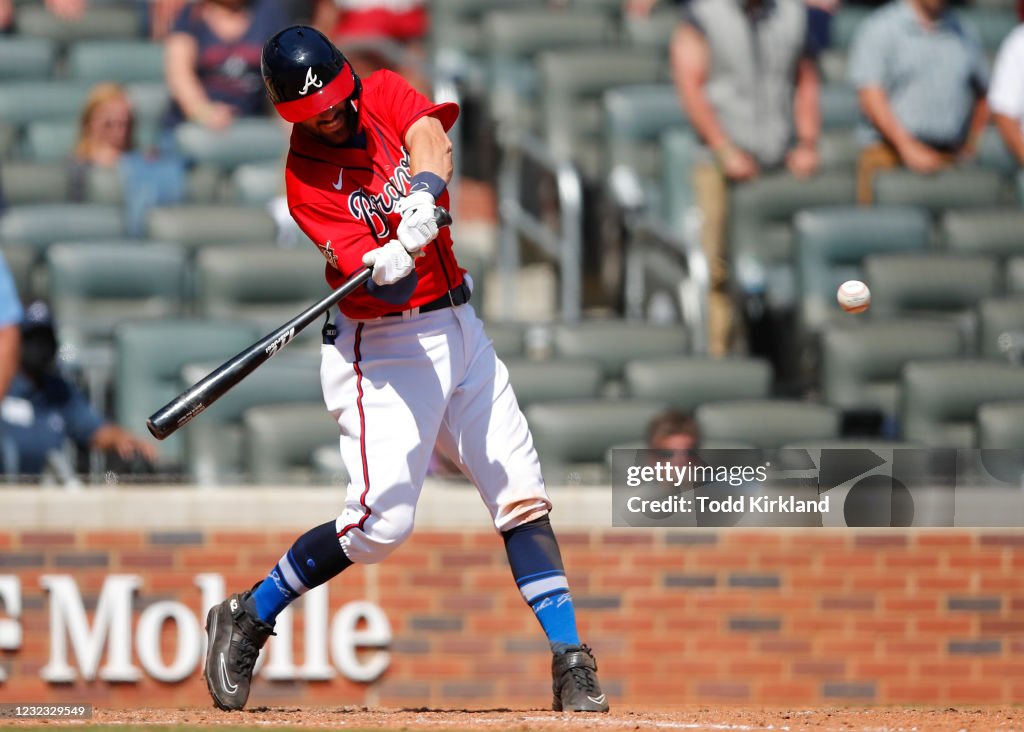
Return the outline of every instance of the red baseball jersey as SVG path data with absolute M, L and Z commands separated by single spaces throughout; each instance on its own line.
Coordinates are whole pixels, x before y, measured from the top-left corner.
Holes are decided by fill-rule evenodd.
M 407 194 L 410 180 L 409 154 L 404 145 L 405 133 L 414 122 L 424 116 L 436 117 L 448 131 L 459 115 L 458 105 L 450 103 L 435 105 L 411 87 L 401 76 L 383 69 L 365 77 L 359 107 L 361 124 L 366 136 L 366 149 L 326 146 L 297 125 L 293 129 L 286 166 L 287 199 L 292 217 L 327 259 L 326 279 L 333 289 L 365 266 L 361 259 L 366 252 L 395 238 L 401 218 L 395 211 L 396 202 Z M 421 306 L 440 297 L 462 282 L 463 273 L 454 256 L 449 228 L 442 228 L 436 239 L 425 247 L 426 256 L 415 260 L 418 283 L 408 302 L 396 305 L 374 297 L 363 287 L 339 303 L 340 312 L 352 319 L 372 319 L 390 312 Z M 446 190 L 436 203 L 447 208 L 449 196 Z

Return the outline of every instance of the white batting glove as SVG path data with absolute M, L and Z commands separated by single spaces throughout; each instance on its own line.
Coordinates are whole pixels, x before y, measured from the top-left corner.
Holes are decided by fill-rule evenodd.
M 403 217 L 397 229 L 397 238 L 409 253 L 419 252 L 427 244 L 435 239 L 438 234 L 438 226 L 435 220 L 435 199 L 428 191 L 416 191 L 397 201 L 396 210 Z
M 398 240 L 391 240 L 386 244 L 365 254 L 362 260 L 364 264 L 373 268 L 372 279 L 379 287 L 393 284 L 409 276 L 415 268 L 413 259 L 403 246 Z

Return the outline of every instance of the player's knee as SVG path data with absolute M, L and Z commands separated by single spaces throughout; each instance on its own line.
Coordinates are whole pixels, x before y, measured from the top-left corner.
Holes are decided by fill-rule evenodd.
M 411 513 L 404 515 L 380 517 L 377 521 L 368 522 L 362 531 L 352 533 L 346 550 L 349 556 L 355 562 L 370 564 L 381 562 L 393 552 L 413 533 L 413 518 Z

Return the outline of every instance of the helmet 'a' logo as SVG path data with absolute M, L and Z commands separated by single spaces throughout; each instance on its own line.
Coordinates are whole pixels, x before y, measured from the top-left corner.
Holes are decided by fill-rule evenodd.
M 300 92 L 300 95 L 306 95 L 311 87 L 319 89 L 323 86 L 323 82 L 312 72 L 312 68 L 308 66 L 304 85 Z

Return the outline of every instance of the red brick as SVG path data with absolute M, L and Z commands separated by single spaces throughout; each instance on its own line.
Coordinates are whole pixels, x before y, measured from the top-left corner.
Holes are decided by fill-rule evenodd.
M 93 548 L 106 549 L 140 547 L 144 545 L 144 537 L 141 532 L 123 531 L 95 531 L 85 533 L 83 544 L 85 548 Z
M 237 552 L 217 551 L 211 551 L 207 549 L 185 549 L 179 553 L 181 558 L 181 565 L 184 569 L 206 571 L 212 568 L 219 572 L 228 569 L 238 569 L 239 556 Z
M 20 534 L 20 542 L 22 547 L 29 548 L 64 548 L 74 546 L 76 538 L 75 534 L 71 532 L 45 531 L 25 531 Z
M 917 552 L 895 552 L 887 553 L 883 558 L 883 564 L 889 569 L 899 569 L 903 570 L 920 569 L 938 569 L 940 562 L 940 558 L 938 554 L 929 552 L 915 551 Z
M 869 569 L 874 568 L 877 564 L 877 557 L 874 553 L 864 552 L 836 552 L 827 554 L 822 557 L 822 565 L 825 570 L 834 571 L 847 571 L 853 569 Z
M 941 687 L 937 683 L 897 681 L 882 681 L 879 701 L 886 704 L 934 704 L 941 695 Z
M 846 666 L 846 662 L 841 659 L 802 659 L 792 662 L 791 671 L 794 675 L 832 678 L 842 678 L 845 672 Z
M 923 635 L 934 634 L 944 635 L 957 634 L 966 634 L 970 633 L 975 620 L 970 616 L 958 615 L 943 617 L 925 617 L 914 619 L 913 624 L 916 633 Z
M 898 575 L 891 574 L 885 575 L 859 575 L 855 574 L 852 578 L 851 588 L 856 592 L 876 592 L 892 590 L 904 590 L 907 586 L 907 579 Z
M 757 645 L 760 651 L 767 653 L 778 653 L 790 655 L 809 653 L 811 649 L 811 642 L 805 638 L 776 638 L 765 638 L 760 640 Z
M 804 552 L 782 551 L 765 551 L 757 553 L 755 565 L 758 569 L 791 570 L 810 568 L 815 559 L 814 554 Z
M 997 704 L 1011 701 L 1003 691 L 1003 685 L 994 683 L 979 683 L 961 681 L 947 685 L 945 689 L 951 704 Z
M 449 547 L 458 548 L 462 547 L 465 534 L 460 532 L 425 531 L 426 532 L 417 532 L 409 543 L 409 548 L 412 549 L 416 547 Z
M 981 631 L 984 634 L 1009 633 L 1024 633 L 1024 618 L 1019 619 L 1007 620 L 996 618 L 986 618 L 982 617 L 980 621 Z
M 889 533 L 877 534 L 865 534 L 857 533 L 854 538 L 854 543 L 855 547 L 860 548 L 905 547 L 908 543 L 908 537 L 904 534 Z
M 921 547 L 954 547 L 961 548 L 973 546 L 975 542 L 975 535 L 961 531 L 935 531 L 937 532 L 919 533 L 917 536 L 917 544 Z
M 731 569 L 745 569 L 753 566 L 753 554 L 748 552 L 739 552 L 735 550 L 725 551 L 705 551 L 695 551 L 691 554 L 693 566 L 702 569 L 722 570 Z
M 119 559 L 119 563 L 122 568 L 131 569 L 168 569 L 172 567 L 174 563 L 174 557 L 173 553 L 166 551 L 144 551 L 142 552 L 125 552 L 120 555 Z
M 671 659 L 664 664 L 664 673 L 671 678 L 684 681 L 696 678 L 718 676 L 721 670 L 721 661 L 714 658 L 696 658 L 690 659 L 682 658 L 680 659 Z
M 970 589 L 971 579 L 969 573 L 943 573 L 939 574 L 923 573 L 916 576 L 916 583 L 918 590 L 949 591 L 965 591 Z
M 753 639 L 748 636 L 738 636 L 724 637 L 706 636 L 698 638 L 694 641 L 694 648 L 697 654 L 737 654 L 749 652 L 753 645 Z
M 905 660 L 861 660 L 853 659 L 851 672 L 853 676 L 860 678 L 887 678 L 906 679 L 910 674 L 910 663 Z
M 978 580 L 978 589 L 983 592 L 1010 592 L 1019 591 L 1021 584 L 1021 578 L 1007 574 L 1003 575 L 995 575 L 987 573 L 983 573 Z
M 825 637 L 821 639 L 815 650 L 823 656 L 828 657 L 838 657 L 851 658 L 860 656 L 865 657 L 873 655 L 875 650 L 875 646 L 880 643 L 880 639 L 865 638 L 859 635 L 851 637 L 841 638 Z
M 884 646 L 886 655 L 925 658 L 933 658 L 945 652 L 944 644 L 938 639 L 917 639 L 913 640 L 897 639 L 884 639 Z
M 972 664 L 968 661 L 932 661 L 920 662 L 916 664 L 918 673 L 922 678 L 956 678 L 966 681 L 971 675 Z
M 899 612 L 922 613 L 938 610 L 940 605 L 938 596 L 895 596 L 893 597 L 884 597 L 882 601 L 882 607 L 884 612 Z
M 949 557 L 948 561 L 950 569 L 961 570 L 985 570 L 990 569 L 997 570 L 1002 568 L 1003 564 L 1003 558 L 1001 552 L 995 552 L 988 551 L 984 552 L 979 552 L 967 555 L 954 555 Z
M 777 682 L 760 683 L 755 692 L 755 699 L 760 702 L 770 704 L 791 704 L 798 705 L 807 704 L 808 700 L 816 698 L 818 691 L 818 684 L 812 681 L 802 682 L 795 681 Z
M 789 586 L 796 592 L 813 592 L 840 591 L 844 589 L 846 584 L 846 575 L 842 572 L 835 572 L 824 575 L 814 574 L 798 574 L 790 577 Z
M 740 658 L 727 662 L 726 669 L 730 678 L 746 678 L 751 679 L 758 676 L 765 676 L 778 677 L 782 675 L 785 663 L 780 659 Z
M 738 547 L 749 550 L 753 549 L 759 552 L 765 550 L 779 547 L 782 542 L 780 533 L 773 530 L 754 531 L 740 530 L 732 530 L 723 533 L 725 544 L 731 548 Z

